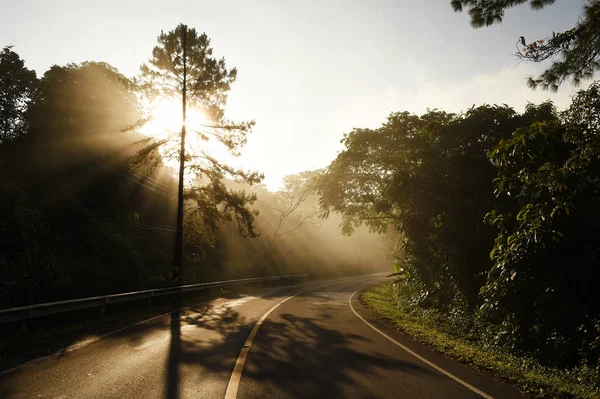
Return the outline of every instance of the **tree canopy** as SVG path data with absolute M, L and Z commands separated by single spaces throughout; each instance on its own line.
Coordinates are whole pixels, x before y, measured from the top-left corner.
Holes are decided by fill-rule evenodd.
M 190 135 L 195 135 L 196 146 L 186 145 L 184 157 L 189 178 L 193 180 L 193 186 L 186 191 L 186 213 L 198 212 L 206 223 L 214 229 L 223 216 L 227 220 L 236 219 L 242 233 L 254 235 L 253 214 L 244 206 L 254 201 L 254 197 L 242 191 L 231 191 L 223 183 L 223 179 L 240 180 L 253 185 L 263 178 L 259 173 L 235 169 L 225 164 L 200 144 L 212 140 L 225 146 L 232 154 L 237 155 L 246 142 L 246 136 L 255 122 L 247 122 L 235 123 L 226 119 L 224 109 L 229 91 L 238 74 L 236 68 L 228 69 L 223 58 L 217 59 L 213 57 L 213 50 L 210 46 L 210 40 L 205 33 L 200 34 L 194 29 L 181 24 L 173 30 L 158 36 L 158 45 L 153 49 L 152 57 L 147 64 L 142 65 L 139 83 L 149 98 L 172 98 L 184 92 L 184 80 L 187 102 L 186 107 L 202 112 L 207 119 L 206 123 L 189 124 L 186 129 Z M 158 152 L 161 146 L 172 146 L 164 154 L 181 160 L 178 148 L 183 139 L 181 132 L 170 132 L 164 140 L 150 140 L 149 144 L 141 153 L 145 155 Z
M 550 59 L 553 63 L 538 77 L 528 79 L 528 85 L 532 88 L 540 87 L 545 90 L 557 91 L 559 87 L 566 80 L 570 78 L 575 85 L 579 85 L 582 80 L 589 80 L 600 67 L 600 0 L 590 0 L 584 7 L 582 15 L 573 28 L 564 32 L 555 32 L 544 38 L 537 38 L 531 42 L 521 35 L 517 42 L 517 56 L 523 60 L 533 62 L 540 62 Z M 454 10 L 458 12 L 467 11 L 471 18 L 471 25 L 476 28 L 487 26 L 502 22 L 506 9 L 528 3 L 533 9 L 538 10 L 555 3 L 555 0 L 452 0 L 451 4 Z
M 577 94 L 568 110 L 559 113 L 551 103 L 529 104 L 522 114 L 507 106 L 478 106 L 458 115 L 432 110 L 420 116 L 404 112 L 392 113 L 381 127 L 376 129 L 355 129 L 343 137 L 344 149 L 328 167 L 318 185 L 322 207 L 342 213 L 342 228 L 348 233 L 363 223 L 376 231 L 384 232 L 394 226 L 401 234 L 399 241 L 398 276 L 411 309 L 435 310 L 447 315 L 474 314 L 469 323 L 463 318 L 458 321 L 467 334 L 484 335 L 491 343 L 543 355 L 545 362 L 596 361 L 598 356 L 597 334 L 600 322 L 597 236 L 600 232 L 600 217 L 596 206 L 600 193 L 600 143 L 598 134 L 600 109 L 600 89 L 597 83 Z
M 26 68 L 23 60 L 12 50 L 12 46 L 5 46 L 0 53 L 0 145 L 4 142 L 12 140 L 25 132 L 26 128 L 26 122 L 25 113 L 29 105 L 34 98 L 38 82 L 35 72 Z
M 271 240 L 290 234 L 302 227 L 308 225 L 318 225 L 318 217 L 321 212 L 316 202 L 309 201 L 310 197 L 315 197 L 315 185 L 317 180 L 320 175 L 320 171 L 306 171 L 296 174 L 288 175 L 284 177 L 284 187 L 273 194 L 267 200 L 265 206 L 271 210 L 276 216 L 276 220 L 268 233 Z
M 130 79 L 105 62 L 85 62 L 51 66 L 38 81 L 32 71 L 27 72 L 19 55 L 7 47 L 3 54 L 2 88 L 0 101 L 5 115 L 17 115 L 10 122 L 10 138 L 0 144 L 0 307 L 5 307 L 170 286 L 167 276 L 172 265 L 177 183 L 170 168 L 169 151 L 162 151 L 176 140 L 178 132 L 173 129 L 163 135 L 151 136 L 143 129 L 148 117 L 148 96 L 176 95 L 159 82 L 154 86 L 152 77 Z M 377 237 L 340 237 L 337 226 L 338 218 L 330 218 L 321 229 L 298 227 L 283 240 L 269 240 L 266 234 L 248 240 L 239 235 L 254 236 L 279 222 L 278 217 L 266 205 L 275 194 L 264 188 L 249 185 L 260 181 L 261 175 L 231 168 L 212 155 L 209 148 L 214 140 L 238 154 L 253 122 L 233 123 L 225 118 L 225 99 L 234 75 L 220 60 L 205 61 L 215 67 L 212 75 L 193 74 L 199 60 L 189 57 L 191 77 L 211 79 L 222 71 L 225 84 L 215 84 L 216 95 L 198 92 L 190 99 L 191 105 L 214 110 L 203 126 L 188 125 L 194 147 L 186 148 L 185 158 L 188 172 L 185 194 L 183 252 L 186 262 L 186 281 L 190 283 L 248 277 L 309 273 L 314 276 L 345 275 L 367 269 L 367 259 L 377 266 L 387 265 L 387 260 L 377 254 L 366 254 L 365 247 L 376 248 Z M 299 193 L 304 202 L 284 223 L 285 233 L 305 210 L 315 211 L 316 198 L 305 190 L 313 172 L 289 177 L 285 191 Z M 211 59 L 207 40 L 201 40 L 203 44 L 197 53 Z M 249 206 L 256 196 L 261 198 L 252 206 L 261 210 L 260 218 Z M 167 76 L 177 76 L 168 71 L 156 69 Z M 197 40 L 190 36 L 186 40 L 193 44 Z

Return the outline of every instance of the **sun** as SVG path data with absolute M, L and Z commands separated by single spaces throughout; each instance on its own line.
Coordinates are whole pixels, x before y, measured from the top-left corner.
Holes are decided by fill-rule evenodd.
M 172 155 L 178 153 L 180 134 L 182 126 L 182 108 L 181 99 L 171 98 L 164 98 L 143 104 L 144 111 L 149 119 L 139 130 L 143 135 L 159 141 L 166 140 L 170 141 L 158 149 L 166 166 L 177 171 L 179 167 L 179 160 Z M 196 159 L 208 155 L 222 161 L 231 160 L 231 156 L 217 141 L 211 133 L 214 122 L 210 121 L 200 109 L 189 106 L 186 111 L 186 155 Z M 187 176 L 186 181 L 193 177 Z
M 180 131 L 182 126 L 182 108 L 181 101 L 178 101 L 173 98 L 166 98 L 157 100 L 151 103 L 147 102 L 143 104 L 145 111 L 149 116 L 149 120 L 140 130 L 143 134 L 153 137 L 161 137 L 166 134 L 170 134 Z M 209 121 L 201 110 L 189 106 L 186 111 L 186 128 L 195 128 L 209 125 Z

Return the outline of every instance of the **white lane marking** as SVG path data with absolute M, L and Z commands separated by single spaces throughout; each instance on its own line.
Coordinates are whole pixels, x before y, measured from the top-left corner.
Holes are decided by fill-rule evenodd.
M 292 298 L 308 291 L 307 290 L 288 297 L 279 302 L 266 312 L 255 325 L 246 340 L 242 349 L 241 350 L 236 362 L 226 390 L 225 399 L 234 399 L 237 397 L 237 393 L 243 370 L 250 347 L 260 327 L 266 318 L 278 307 L 285 302 Z
M 266 318 L 278 307 L 289 300 L 304 293 L 321 289 L 326 287 L 345 283 L 345 281 L 328 284 L 302 291 L 284 299 L 275 305 L 264 314 L 258 321 L 251 331 L 244 344 L 237 359 L 231 376 L 226 390 L 225 399 L 236 399 L 243 370 L 249 351 L 255 336 Z M 346 280 L 350 278 L 344 278 L 341 280 Z
M 363 317 L 358 314 L 352 305 L 352 299 L 357 292 L 365 288 L 365 286 L 353 293 L 350 297 L 348 302 L 350 307 L 352 311 L 357 317 L 374 330 L 390 341 L 421 361 L 443 374 L 459 383 L 475 393 L 481 396 L 486 399 L 494 399 L 493 397 L 479 390 L 473 386 L 464 381 L 445 370 L 428 360 L 424 358 L 400 343 L 383 332 L 364 319 Z

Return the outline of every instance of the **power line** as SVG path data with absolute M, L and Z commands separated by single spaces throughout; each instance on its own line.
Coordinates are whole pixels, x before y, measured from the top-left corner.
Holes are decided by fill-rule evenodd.
M 165 243 L 172 243 L 172 240 L 166 240 L 157 238 L 140 236 L 127 235 L 122 237 L 123 238 L 143 239 L 147 240 L 158 241 Z M 77 227 L 77 229 L 85 231 L 97 232 L 106 235 L 110 234 L 115 235 L 115 233 L 103 231 L 102 230 L 86 228 L 82 227 Z
M 138 174 L 128 169 L 127 173 L 129 173 L 141 179 L 149 180 L 148 181 L 148 182 L 157 186 L 163 189 L 169 190 L 172 188 L 157 180 L 152 178 L 153 177 Z
M 107 166 L 99 164 L 100 167 L 113 173 L 142 186 L 166 198 L 175 202 L 176 198 L 165 191 L 155 184 L 155 186 L 150 186 L 141 181 L 125 175 Z M 130 171 L 126 171 L 133 175 L 138 177 L 138 179 L 142 177 Z
M 116 225 L 147 230 L 151 230 L 164 233 L 168 232 L 171 233 L 176 231 L 171 228 L 167 228 L 159 226 L 147 225 L 134 225 L 135 222 L 115 221 L 97 219 L 87 218 L 71 218 L 77 220 Z
M 144 225 L 152 227 L 160 227 L 173 230 L 173 227 L 169 225 L 147 222 L 148 221 L 134 220 L 127 219 L 120 217 L 113 217 L 112 220 L 116 220 L 143 225 Z
M 172 188 L 149 176 L 142 175 L 130 170 L 127 170 L 126 172 L 140 179 L 149 181 L 147 182 L 154 185 L 158 188 L 163 189 L 169 190 Z
M 115 171 L 111 171 L 114 173 L 133 182 L 142 186 L 153 192 L 154 192 L 174 202 L 176 202 L 176 198 L 168 193 L 165 192 L 156 187 L 149 186 L 140 181 Z

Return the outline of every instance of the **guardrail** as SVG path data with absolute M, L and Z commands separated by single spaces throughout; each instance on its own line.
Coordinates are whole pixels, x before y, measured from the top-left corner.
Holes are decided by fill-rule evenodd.
M 155 297 L 179 293 L 188 292 L 210 288 L 215 288 L 238 284 L 261 282 L 299 278 L 306 278 L 306 274 L 301 275 L 292 275 L 268 277 L 250 278 L 195 284 L 173 287 L 116 294 L 71 300 L 52 302 L 20 307 L 4 309 L 0 309 L 0 324 L 4 323 L 20 321 L 32 319 L 38 317 L 78 310 L 89 308 L 100 307 L 104 310 L 105 305 L 144 299 L 151 299 Z

